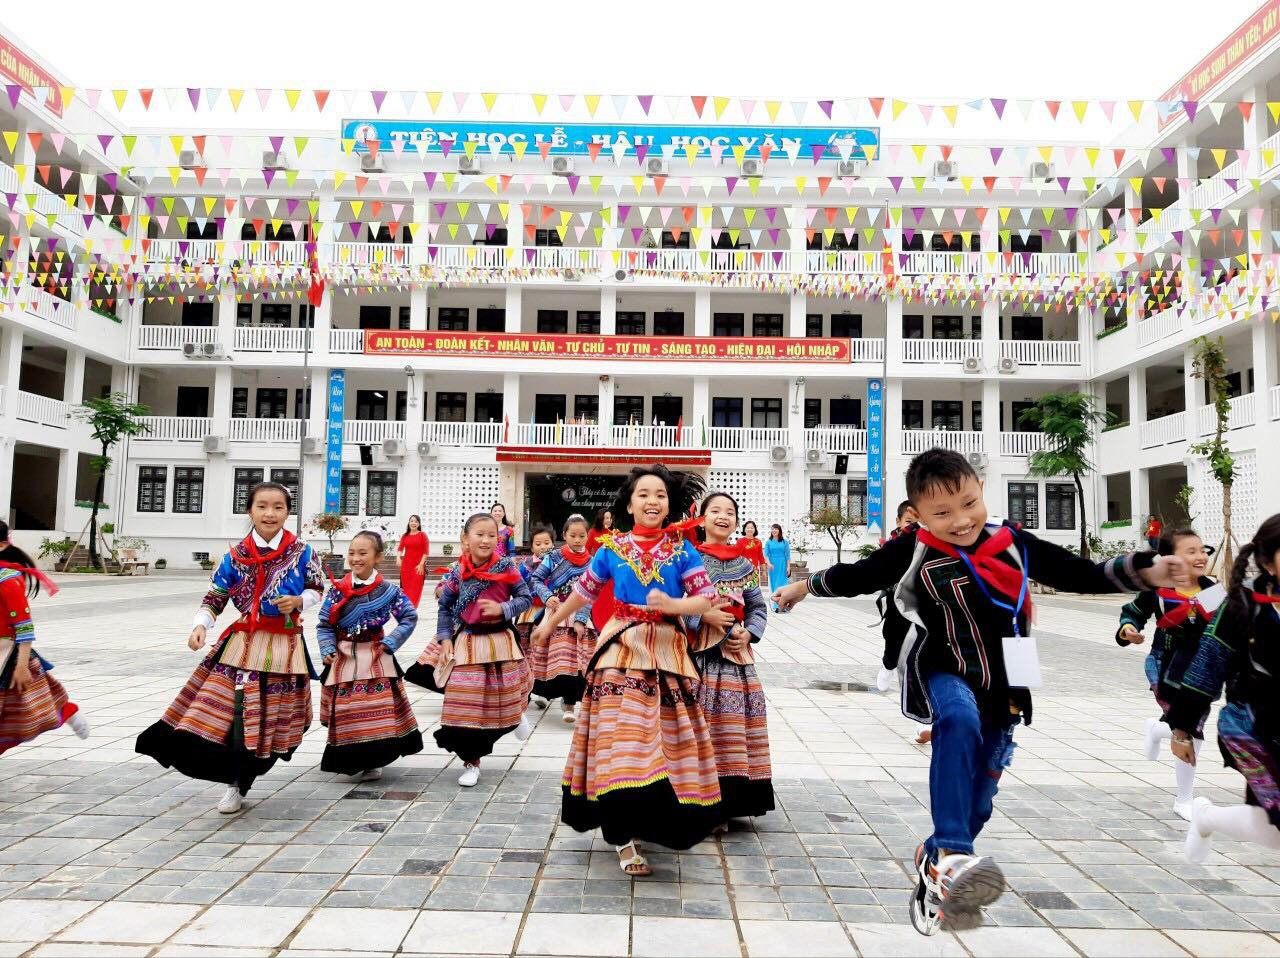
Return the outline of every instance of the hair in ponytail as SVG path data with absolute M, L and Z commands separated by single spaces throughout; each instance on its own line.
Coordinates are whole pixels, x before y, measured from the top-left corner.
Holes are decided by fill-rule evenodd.
M 1243 546 L 1232 568 L 1229 583 L 1228 614 L 1242 624 L 1248 618 L 1250 586 L 1245 584 L 1250 564 L 1254 559 L 1264 576 L 1268 575 L 1262 565 L 1263 560 L 1271 561 L 1280 549 L 1280 512 L 1270 517 L 1260 525 L 1252 540 Z
M 0 542 L 7 544 L 0 551 L 0 562 L 28 569 L 35 569 L 35 561 L 23 550 L 9 541 L 10 529 L 7 523 L 0 521 Z M 23 571 L 25 589 L 30 597 L 34 597 L 40 591 L 40 581 L 30 573 Z

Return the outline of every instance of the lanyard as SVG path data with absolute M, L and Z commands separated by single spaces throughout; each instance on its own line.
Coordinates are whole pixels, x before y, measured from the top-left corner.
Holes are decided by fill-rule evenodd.
M 968 569 L 972 577 L 986 598 L 997 607 L 1012 613 L 1012 623 L 1015 637 L 1021 637 L 1018 619 L 1027 596 L 1029 576 L 1028 571 L 1028 558 L 1025 544 L 1020 544 L 1022 559 L 1021 582 L 1015 605 L 1011 605 L 993 596 L 989 590 L 970 559 L 963 550 L 957 549 L 957 553 Z

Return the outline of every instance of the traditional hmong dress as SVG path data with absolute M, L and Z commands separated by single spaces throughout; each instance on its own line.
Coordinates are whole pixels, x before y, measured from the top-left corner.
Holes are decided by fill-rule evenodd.
M 425 651 L 426 665 L 416 663 L 404 673 L 407 680 L 444 694 L 440 728 L 434 733 L 438 746 L 473 764 L 492 752 L 494 743 L 517 727 L 528 703 L 532 682 L 512 621 L 531 604 L 532 598 L 511 558 L 492 558 L 484 567 L 473 566 L 468 553 L 445 574 L 439 605 L 436 636 Z M 440 655 L 442 642 L 450 638 L 454 644 L 454 665 L 443 690 L 437 684 L 434 671 Z M 490 599 L 502 605 L 502 619 L 495 621 L 483 621 L 478 604 L 481 599 Z
M 315 676 L 304 639 L 301 614 L 281 615 L 271 601 L 284 596 L 302 596 L 304 610 L 321 602 L 322 581 L 320 560 L 310 547 L 284 530 L 269 544 L 254 531 L 223 557 L 194 622 L 211 630 L 229 600 L 240 613 L 238 620 L 226 629 L 161 719 L 139 735 L 135 750 L 190 777 L 236 786 L 246 795 L 255 778 L 270 769 L 278 759 L 291 759 L 312 717 L 310 682 Z
M 69 699 L 65 688 L 48 672 L 53 666 L 37 653 L 33 646 L 35 632 L 26 589 L 26 578 L 20 570 L 0 567 L 0 754 L 16 746 L 32 740 L 42 733 L 59 727 L 79 710 Z M 29 649 L 28 670 L 32 679 L 24 691 L 19 692 L 13 683 L 20 647 L 25 644 Z
M 494 551 L 494 556 L 498 558 L 509 556 L 514 557 L 515 550 L 514 537 L 514 529 L 510 526 L 504 523 L 498 523 L 498 535 Z
M 1131 644 L 1120 635 L 1125 625 L 1131 625 L 1141 632 L 1149 618 L 1157 616 L 1157 628 L 1144 664 L 1144 671 L 1151 690 L 1162 711 L 1166 710 L 1188 667 L 1198 651 L 1201 636 L 1212 617 L 1196 602 L 1195 595 L 1163 588 L 1141 592 L 1122 608 L 1116 638 L 1118 644 L 1125 646 Z M 1203 739 L 1203 725 L 1208 713 L 1206 709 L 1197 728 L 1189 731 L 1196 738 Z M 1215 583 L 1210 577 L 1200 577 L 1197 592 L 1211 587 Z
M 637 539 L 633 534 L 609 533 L 574 586 L 575 594 L 594 603 L 612 582 L 614 603 L 587 672 L 587 689 L 580 710 L 563 779 L 562 820 L 579 832 L 600 828 L 606 841 L 617 846 L 636 838 L 683 850 L 699 842 L 724 818 L 710 730 L 697 697 L 697 673 L 682 620 L 657 613 L 646 605 L 649 590 L 657 589 L 676 599 L 688 595 L 712 599 L 717 595 L 694 546 L 677 531 L 665 530 L 655 538 Z
M 567 705 L 580 701 L 585 685 L 583 674 L 586 662 L 594 651 L 597 635 L 591 626 L 590 607 L 585 607 L 576 614 L 572 623 L 566 623 L 556 628 L 546 643 L 530 645 L 526 651 L 534 684 L 534 693 L 548 699 L 561 698 Z M 531 589 L 543 605 L 554 597 L 564 603 L 572 593 L 574 581 L 584 572 L 591 557 L 586 551 L 577 554 L 565 546 L 545 556 L 531 580 Z M 573 625 L 583 625 L 583 636 L 579 637 Z
M 321 770 L 349 775 L 383 767 L 401 757 L 422 751 L 423 741 L 401 679 L 402 672 L 393 654 L 415 630 L 418 615 L 412 601 L 399 587 L 387 582 L 376 572 L 371 580 L 359 583 L 350 574 L 328 592 L 320 611 L 317 635 L 321 656 L 336 656 L 321 675 L 321 723 L 329 729 Z M 394 617 L 398 625 L 388 633 L 386 623 Z
M 1280 597 L 1275 579 L 1264 573 L 1255 580 L 1247 602 L 1247 616 L 1242 620 L 1232 615 L 1228 603 L 1223 603 L 1201 636 L 1196 654 L 1187 667 L 1165 715 L 1171 728 L 1189 733 L 1202 724 L 1211 704 L 1225 688 L 1226 703 L 1218 714 L 1218 741 L 1225 765 L 1239 771 L 1246 780 L 1246 803 L 1264 808 L 1272 824 L 1280 829 L 1280 681 Z
M 750 646 L 735 654 L 724 649 L 725 630 L 695 620 L 691 622 L 696 634 L 694 658 L 702 673 L 699 699 L 711 731 L 725 819 L 763 815 L 774 808 L 765 696 L 754 666 L 754 657 Z M 721 547 L 705 543 L 699 547 L 707 573 L 720 595 L 731 601 L 727 609 L 751 636 L 752 644 L 762 639 L 767 621 L 766 603 L 759 585 L 758 570 L 737 545 Z
M 544 607 L 543 600 L 534 593 L 532 604 L 514 620 L 515 627 L 521 648 L 528 654 L 531 633 L 543 615 Z M 532 584 L 533 576 L 543 561 L 544 556 L 530 555 L 521 562 L 518 567 L 522 580 L 532 593 L 533 588 Z

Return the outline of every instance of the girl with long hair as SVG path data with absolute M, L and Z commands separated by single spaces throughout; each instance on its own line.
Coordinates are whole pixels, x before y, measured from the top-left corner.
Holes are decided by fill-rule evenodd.
M 420 517 L 416 514 L 409 517 L 405 533 L 398 543 L 396 559 L 400 569 L 400 588 L 416 608 L 420 602 L 425 580 L 426 566 L 426 559 L 430 549 L 429 540 L 423 529 Z

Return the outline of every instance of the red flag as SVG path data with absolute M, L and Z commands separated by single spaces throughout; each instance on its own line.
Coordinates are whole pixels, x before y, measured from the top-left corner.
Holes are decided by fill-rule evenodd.
M 307 295 L 309 303 L 314 307 L 318 307 L 322 304 L 325 288 L 325 284 L 320 272 L 318 258 L 318 248 L 315 238 L 314 225 L 309 218 L 308 225 L 308 232 L 307 249 L 310 278 L 310 284 Z

